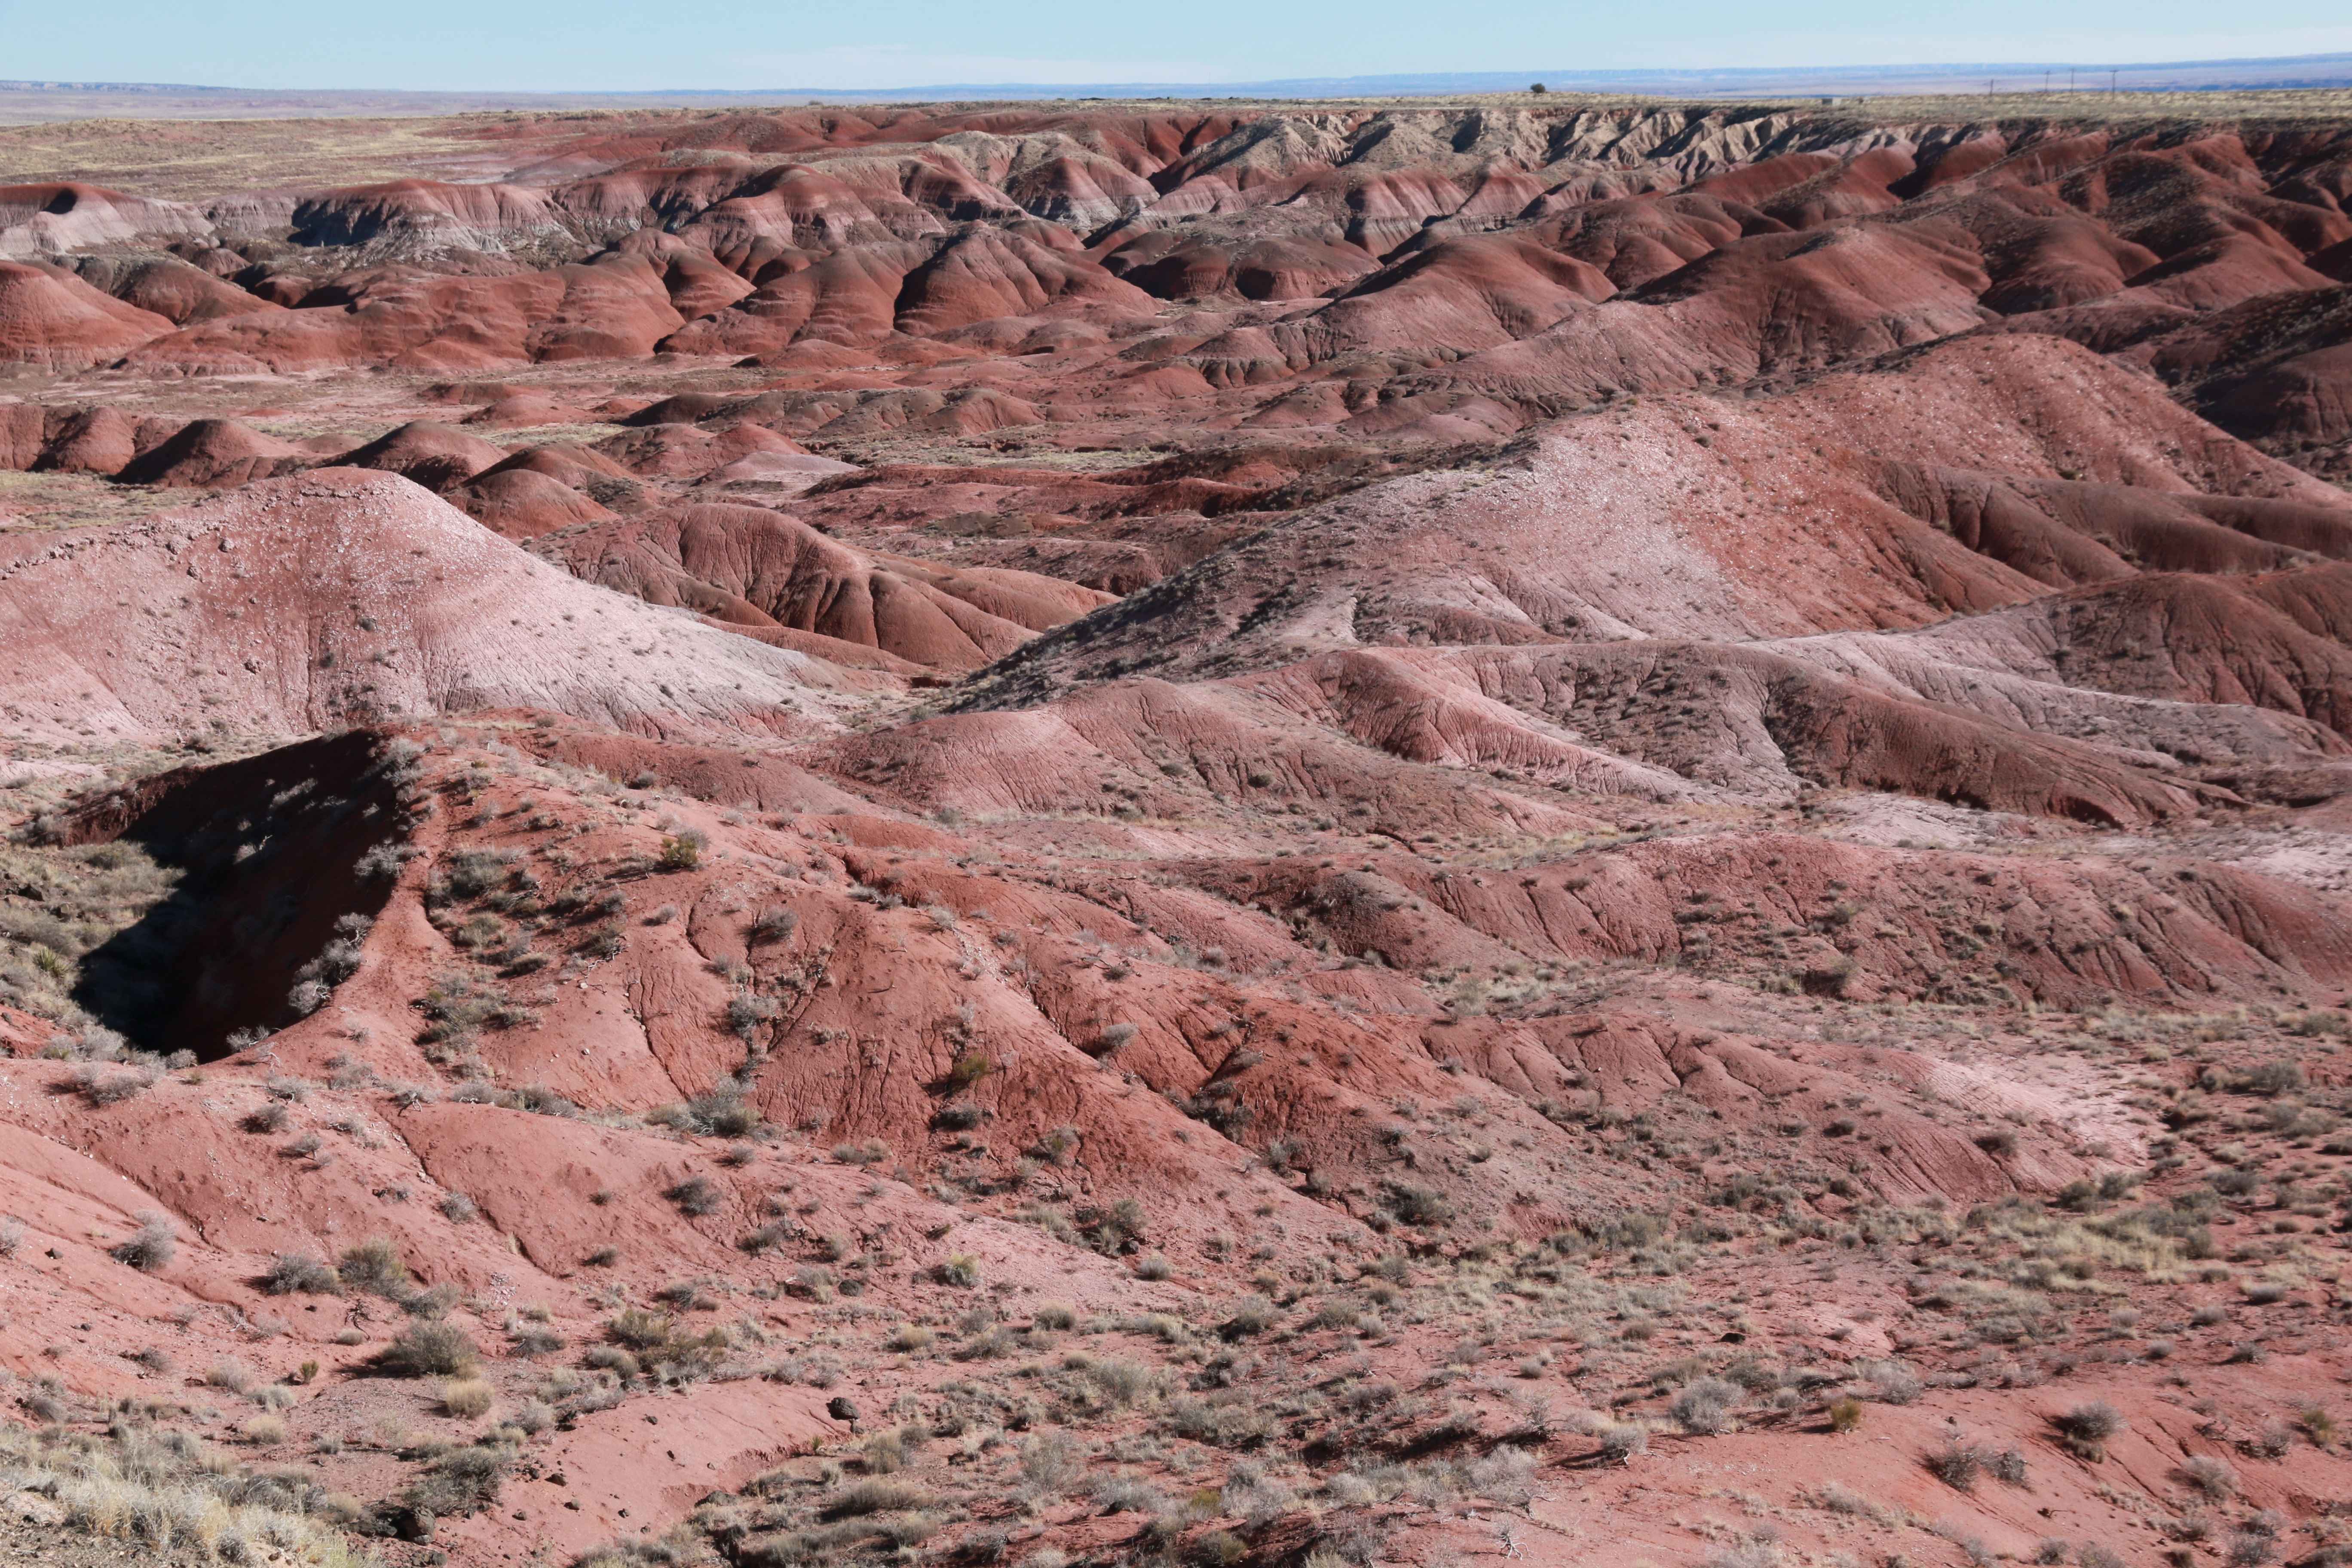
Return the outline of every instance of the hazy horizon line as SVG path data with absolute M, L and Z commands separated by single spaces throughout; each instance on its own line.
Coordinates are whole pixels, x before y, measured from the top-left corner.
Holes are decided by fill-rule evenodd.
M 1790 92 L 1810 84 L 1956 80 L 1984 76 L 2053 76 L 2060 71 L 2142 75 L 2150 72 L 2211 72 L 2339 66 L 2326 80 L 2221 80 L 2132 85 L 2190 91 L 2262 89 L 2299 91 L 2352 85 L 2352 50 L 2282 56 L 2235 56 L 2169 60 L 2060 59 L 1758 67 L 1727 66 L 1380 73 L 1343 77 L 1282 77 L 1224 80 L 1145 80 L 1054 83 L 1010 80 L 928 83 L 903 87 L 817 88 L 785 85 L 751 89 L 690 87 L 611 89 L 593 88 L 511 89 L 354 87 L 251 88 L 226 84 L 114 81 L 32 78 L 0 79 L 0 92 L 180 93 L 284 98 L 330 94 L 453 99 L 672 98 L 856 100 L 864 97 L 968 96 L 976 93 L 1057 98 L 1199 96 L 1333 96 L 1523 90 L 1537 82 L 1567 93 L 1591 83 L 1602 90 L 1707 84 L 1778 84 Z

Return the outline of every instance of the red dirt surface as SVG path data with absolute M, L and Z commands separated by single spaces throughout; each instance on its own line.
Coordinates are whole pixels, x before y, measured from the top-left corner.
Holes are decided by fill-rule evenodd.
M 2352 1202 L 2352 128 L 2303 121 L 1894 123 L 1811 109 L 1552 107 L 1534 100 L 1448 108 L 940 108 L 502 117 L 457 121 L 478 175 L 168 200 L 66 176 L 0 198 L 0 1368 L 9 1375 L 0 1525 L 141 1560 L 625 1564 L 1444 1568 L 1489 1555 L 1576 1564 L 2329 1564 L 2351 1560 Z

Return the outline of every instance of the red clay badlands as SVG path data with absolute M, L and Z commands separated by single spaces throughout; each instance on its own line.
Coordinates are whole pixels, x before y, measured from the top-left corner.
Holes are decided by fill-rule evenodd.
M 988 108 L 473 117 L 440 127 L 467 150 L 357 189 L 250 178 L 194 200 L 136 172 L 38 167 L 0 200 L 0 1558 L 40 1562 L 1451 1568 L 1492 1556 L 1582 1565 L 2325 1564 L 2351 1561 L 2352 1066 L 2352 129 L 2323 119 L 1923 123 L 1825 110 L 1628 108 L 1525 99 L 1444 108 Z

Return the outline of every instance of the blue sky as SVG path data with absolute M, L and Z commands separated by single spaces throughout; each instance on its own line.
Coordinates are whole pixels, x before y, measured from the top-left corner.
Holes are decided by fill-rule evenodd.
M 1980 0 L 1964 6 L 1886 0 L 1681 0 L 1673 6 L 1537 0 L 1192 0 L 1148 6 L 1123 0 L 856 0 L 815 5 L 736 0 L 109 0 L 102 5 L 0 0 L 0 79 L 162 81 L 246 87 L 518 90 L 900 87 L 946 82 L 1202 82 L 1414 72 L 2053 60 L 2096 63 L 2352 50 L 2352 5 L 2294 0 L 2233 6 L 2188 0 Z

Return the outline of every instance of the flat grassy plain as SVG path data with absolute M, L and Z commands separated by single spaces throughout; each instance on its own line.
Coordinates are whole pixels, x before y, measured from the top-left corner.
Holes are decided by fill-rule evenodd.
M 66 118 L 95 103 L 114 110 L 146 100 L 60 95 L 53 121 L 0 125 L 0 184 L 77 180 L 154 197 L 195 201 L 226 191 L 356 184 L 399 178 L 494 179 L 528 160 L 526 148 L 547 135 L 576 136 L 593 122 L 607 121 L 615 135 L 656 119 L 669 123 L 799 106 L 788 97 L 719 109 L 637 108 L 507 110 L 433 116 L 322 113 L 307 118 Z M 2352 117 L 2352 90 L 2311 89 L 2224 92 L 2009 92 L 1983 95 L 1928 95 L 1758 101 L 1755 110 L 1853 119 L 1859 127 L 2053 120 L 2101 124 L 2126 132 L 2183 123 L 2321 123 Z M 1564 111 L 1680 106 L 1697 110 L 1734 107 L 1724 101 L 1588 94 L 1525 92 L 1454 97 L 1368 98 L 1307 100 L 1223 98 L 1119 100 L 1120 110 L 1142 113 L 1178 109 L 1438 112 L 1471 108 Z M 976 100 L 927 105 L 891 103 L 886 107 L 957 112 L 989 107 Z M 1101 107 L 1101 100 L 1063 105 L 1024 100 L 1024 111 Z M 12 100 L 0 110 L 30 112 Z

